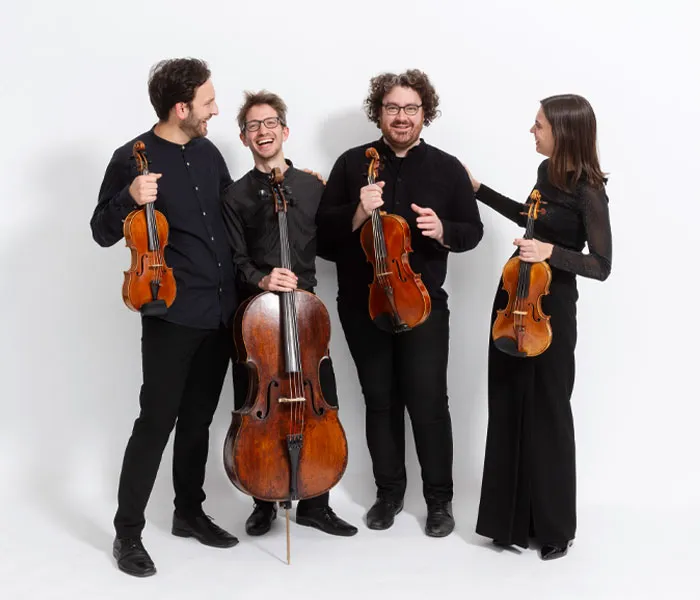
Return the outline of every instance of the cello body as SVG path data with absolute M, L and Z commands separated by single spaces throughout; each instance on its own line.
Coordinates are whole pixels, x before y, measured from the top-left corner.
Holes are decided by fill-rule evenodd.
M 224 465 L 231 482 L 241 491 L 262 500 L 284 502 L 309 498 L 321 495 L 337 484 L 346 469 L 348 453 L 346 435 L 338 417 L 338 409 L 325 401 L 320 382 L 320 372 L 329 358 L 330 318 L 324 303 L 311 292 L 298 290 L 291 292 L 263 292 L 243 303 L 236 313 L 234 331 L 238 360 L 246 365 L 248 374 L 248 393 L 244 406 L 234 412 L 224 445 Z M 279 179 L 273 184 L 282 241 L 282 267 L 291 268 L 286 226 L 286 202 L 280 186 L 282 175 L 275 169 L 272 177 Z

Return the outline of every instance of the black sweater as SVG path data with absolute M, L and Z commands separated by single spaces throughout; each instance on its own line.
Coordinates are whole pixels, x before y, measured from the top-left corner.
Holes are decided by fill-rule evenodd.
M 367 307 L 369 286 L 373 279 L 372 265 L 368 263 L 360 243 L 361 227 L 352 232 L 352 219 L 359 203 L 360 189 L 366 185 L 369 160 L 365 156 L 366 149 L 372 145 L 380 154 L 382 167 L 377 181 L 385 181 L 382 210 L 402 216 L 410 226 L 413 252 L 408 255 L 413 272 L 420 274 L 430 295 L 433 308 L 447 308 L 447 294 L 442 287 L 446 277 L 448 252 L 465 252 L 475 247 L 483 236 L 483 227 L 468 175 L 458 159 L 426 143 L 421 139 L 420 143 L 411 149 L 404 158 L 400 158 L 381 140 L 348 150 L 336 162 L 329 177 L 317 214 L 319 255 L 337 263 L 339 299 L 357 306 Z M 418 215 L 409 207 L 412 203 L 433 209 L 442 222 L 444 246 L 433 239 L 423 236 L 416 223 Z

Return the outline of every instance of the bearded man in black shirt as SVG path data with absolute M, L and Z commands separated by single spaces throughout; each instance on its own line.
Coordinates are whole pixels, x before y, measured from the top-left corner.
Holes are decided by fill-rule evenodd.
M 125 452 L 119 484 L 113 552 L 120 570 L 139 577 L 152 575 L 157 571 L 140 538 L 145 524 L 144 513 L 170 433 L 175 428 L 173 455 L 173 479 L 175 494 L 172 534 L 183 537 L 193 537 L 204 544 L 221 548 L 234 546 L 239 540 L 214 524 L 201 508 L 206 495 L 203 490 L 210 427 L 233 351 L 231 326 L 236 303 L 233 261 L 221 214 L 221 191 L 232 181 L 222 155 L 206 137 L 209 118 L 219 113 L 207 63 L 193 59 L 176 59 L 159 62 L 149 76 L 149 95 L 159 120 L 154 127 L 116 150 L 108 165 L 91 222 L 94 240 L 103 247 L 115 245 L 123 236 L 123 222 L 129 213 L 153 201 L 169 222 L 169 238 L 164 255 L 176 278 L 177 294 L 166 314 L 154 315 L 142 311 L 142 358 L 143 380 L 140 396 L 140 410 Z M 145 142 L 150 174 L 138 175 L 131 151 L 136 139 Z
M 313 292 L 315 285 L 316 233 L 315 216 L 324 185 L 316 176 L 298 169 L 284 157 L 283 144 L 289 134 L 286 119 L 287 106 L 278 95 L 263 90 L 257 93 L 247 93 L 238 114 L 241 141 L 253 154 L 254 168 L 228 188 L 223 195 L 224 218 L 236 265 L 238 290 L 241 301 L 264 291 L 285 293 L 300 289 Z M 299 501 L 296 513 L 296 523 L 311 526 L 331 535 L 350 536 L 357 534 L 357 528 L 339 518 L 329 506 L 329 492 L 320 496 Z M 287 221 L 292 270 L 281 268 L 280 234 L 269 183 L 272 168 L 279 168 L 284 175 L 285 196 L 288 202 Z M 276 503 L 255 499 L 255 508 L 245 523 L 248 535 L 263 535 L 269 531 L 276 516 Z M 320 367 L 320 381 L 326 402 L 337 406 L 337 393 L 331 360 L 323 360 Z M 235 401 L 237 409 L 244 405 L 247 389 L 247 373 L 244 365 L 238 363 L 234 368 Z
M 426 535 L 442 538 L 452 532 L 455 524 L 451 504 L 453 492 L 452 470 L 453 446 L 447 391 L 447 373 L 449 338 L 449 315 L 447 295 L 443 288 L 449 252 L 463 252 L 474 248 L 482 238 L 483 228 L 469 179 L 458 159 L 426 143 L 419 134 L 436 117 L 439 98 L 426 75 L 416 69 L 397 75 L 388 72 L 373 78 L 365 105 L 367 116 L 381 129 L 381 139 L 347 151 L 335 162 L 317 213 L 318 239 L 337 265 L 339 317 L 356 366 L 366 404 L 366 434 L 377 490 L 377 500 L 367 513 L 368 528 L 385 530 L 393 525 L 395 515 L 402 510 L 406 486 L 404 420 L 406 409 L 410 417 L 423 479 L 423 492 L 427 505 Z M 408 256 L 414 273 L 420 273 L 431 299 L 432 311 L 426 322 L 409 331 L 397 334 L 388 333 L 373 324 L 368 312 L 368 287 L 373 279 L 372 265 L 367 261 L 360 243 L 361 228 L 373 210 L 378 208 L 402 216 L 410 226 L 413 252 Z M 368 162 L 365 152 L 371 145 L 379 152 L 382 168 L 377 183 L 367 185 Z

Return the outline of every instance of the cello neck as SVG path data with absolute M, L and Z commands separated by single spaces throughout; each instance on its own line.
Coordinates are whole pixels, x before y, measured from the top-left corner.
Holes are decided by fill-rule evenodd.
M 295 293 L 284 292 L 279 294 L 281 311 L 284 350 L 286 371 L 290 373 L 301 373 L 301 363 Z M 274 168 L 270 176 L 271 188 L 278 220 L 280 241 L 281 267 L 292 271 L 292 266 L 288 231 L 287 208 L 288 204 L 281 185 L 283 176 L 279 168 Z

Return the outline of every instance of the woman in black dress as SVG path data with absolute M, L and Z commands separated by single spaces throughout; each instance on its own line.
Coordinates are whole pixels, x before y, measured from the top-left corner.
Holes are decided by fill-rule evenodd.
M 543 99 L 531 131 L 535 136 L 536 150 L 547 158 L 539 167 L 535 189 L 540 192 L 546 213 L 539 216 L 534 225 L 534 239 L 515 239 L 519 259 L 529 262 L 548 261 L 552 272 L 551 293 L 542 300 L 543 312 L 551 316 L 552 344 L 540 356 L 525 358 L 513 357 L 499 350 L 490 341 L 488 368 L 488 396 L 489 418 L 480 505 L 476 531 L 502 546 L 516 545 L 526 548 L 531 537 L 539 544 L 541 558 L 547 560 L 564 556 L 576 533 L 576 488 L 574 431 L 570 400 L 573 388 L 575 369 L 577 275 L 602 280 L 607 278 L 611 270 L 612 242 L 604 175 L 600 169 L 596 147 L 596 118 L 588 101 L 577 95 L 561 95 Z M 527 219 L 524 205 L 507 198 L 475 180 L 469 173 L 478 199 L 524 228 Z M 500 285 L 493 306 L 492 324 L 498 309 L 506 308 L 507 296 Z M 588 243 L 588 253 L 581 252 Z

